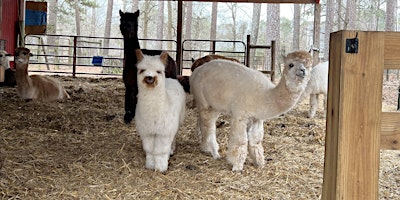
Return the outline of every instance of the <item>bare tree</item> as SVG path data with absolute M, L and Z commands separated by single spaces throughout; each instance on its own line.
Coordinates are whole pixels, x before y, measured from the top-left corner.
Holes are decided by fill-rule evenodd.
M 320 40 L 320 30 L 321 22 L 320 24 L 321 14 L 321 4 L 315 4 L 314 7 L 314 29 L 312 53 L 313 57 L 313 64 L 315 65 L 319 63 L 319 58 Z M 319 50 L 314 50 L 314 48 L 318 49 Z
M 113 4 L 113 0 L 108 0 L 107 11 L 105 26 L 105 31 L 104 36 L 105 38 L 109 38 L 111 34 L 111 30 L 112 16 Z M 109 47 L 109 42 L 111 42 L 107 39 L 104 40 L 104 45 L 105 49 L 103 50 L 103 54 L 106 55 L 108 55 L 108 51 L 109 52 L 107 48 Z
M 159 1 L 158 4 L 158 10 L 157 27 L 157 39 L 163 39 L 163 33 L 164 15 L 164 1 Z M 161 42 L 157 43 L 159 44 L 157 48 L 160 49 L 164 48 L 163 47 L 163 43 Z
M 292 47 L 293 51 L 296 51 L 300 49 L 300 27 L 301 13 L 300 4 L 294 4 L 294 8 L 293 23 L 293 38 Z
M 275 55 L 277 55 L 280 50 L 279 44 L 280 38 L 280 8 L 279 4 L 267 4 L 267 24 L 266 39 L 267 43 L 273 40 L 277 41 L 276 42 L 276 51 L 277 51 Z M 271 59 L 271 58 L 270 54 L 267 54 L 266 59 Z M 280 68 L 275 68 L 279 71 L 275 71 L 280 74 Z M 266 66 L 266 69 L 271 69 L 270 66 Z
M 172 39 L 173 35 L 173 33 L 172 16 L 173 15 L 172 12 L 173 12 L 172 8 L 171 1 L 168 1 L 167 5 L 168 13 L 168 21 L 167 36 L 168 38 L 166 39 Z M 172 44 L 170 41 L 168 44 L 168 49 L 172 49 Z
M 385 27 L 385 31 L 396 31 L 395 20 L 396 16 L 397 0 L 387 0 L 386 5 L 386 14 Z M 386 76 L 386 80 L 389 80 L 389 74 L 390 70 L 385 70 Z M 396 75 L 399 76 L 398 74 Z M 396 71 L 398 72 L 398 70 Z
M 232 22 L 231 30 L 233 38 L 232 39 L 232 40 L 236 40 L 237 34 L 236 27 L 237 29 L 236 22 L 237 24 L 236 19 L 237 8 L 237 3 L 226 3 L 231 12 Z M 233 49 L 237 48 L 236 47 L 236 43 L 234 43 Z
M 211 40 L 215 40 L 216 38 L 217 22 L 218 5 L 218 2 L 213 2 L 212 5 L 212 14 L 211 23 L 210 38 Z
M 347 0 L 346 10 L 345 19 L 345 25 L 344 29 L 347 30 L 355 30 L 356 28 L 356 21 L 357 17 L 356 6 L 356 0 Z
M 261 3 L 254 3 L 253 6 L 252 26 L 251 37 L 251 43 L 253 44 L 257 44 L 258 38 L 259 28 L 261 12 Z M 254 62 L 256 61 L 256 51 L 254 50 L 250 52 L 250 54 L 251 62 L 255 64 Z
M 76 0 L 74 1 L 75 5 L 75 19 L 76 31 L 76 35 L 79 36 L 80 36 L 81 32 L 80 19 L 79 0 Z
M 131 10 L 131 12 L 134 12 L 138 10 L 139 0 L 133 0 Z
M 323 60 L 328 60 L 329 54 L 329 46 L 330 34 L 333 30 L 334 23 L 335 5 L 334 1 L 327 1 L 326 10 L 326 16 L 324 42 Z
M 396 31 L 396 22 L 395 24 L 396 15 L 397 1 L 395 0 L 386 0 L 386 14 L 385 27 L 385 31 Z
M 143 15 L 142 22 L 143 20 L 142 24 L 143 30 L 143 38 L 147 38 L 148 36 L 148 30 L 149 14 L 148 14 L 150 11 L 150 1 L 146 0 L 144 6 L 144 12 L 141 12 L 141 15 Z M 147 48 L 147 42 L 145 41 L 143 41 L 143 48 Z
M 186 7 L 185 28 L 185 33 L 184 38 L 189 39 L 193 38 L 192 37 L 191 32 L 192 22 L 193 6 L 193 2 L 190 1 L 185 3 Z M 192 49 L 190 41 L 186 47 L 187 49 L 191 50 Z M 186 53 L 190 54 L 188 55 L 183 55 L 186 57 L 192 57 L 191 53 L 190 51 Z

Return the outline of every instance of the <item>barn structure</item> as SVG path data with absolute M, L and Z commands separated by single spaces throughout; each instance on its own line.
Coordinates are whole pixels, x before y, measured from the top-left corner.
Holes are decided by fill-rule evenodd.
M 400 47 L 400 34 L 396 33 L 372 32 L 340 31 L 331 35 L 330 54 L 329 96 L 328 105 L 324 181 L 322 199 L 378 199 L 378 189 L 379 149 L 400 149 L 399 143 L 400 137 L 399 133 L 400 127 L 398 123 L 400 119 L 397 113 L 381 113 L 381 102 L 383 70 L 387 68 L 398 68 L 400 61 L 399 57 L 396 53 Z M 19 45 L 19 39 L 24 32 L 21 25 L 24 20 L 23 15 L 26 5 L 24 0 L 0 0 L 1 24 L 0 36 L 2 49 L 12 52 L 15 47 Z M 319 0 L 197 0 L 203 2 L 238 2 L 261 3 L 316 3 L 317 9 Z M 178 0 L 178 30 L 182 29 L 182 6 L 183 0 Z M 359 41 L 357 51 L 347 51 L 354 37 Z M 182 32 L 178 31 L 178 53 L 182 48 Z M 180 54 L 176 55 L 178 62 Z

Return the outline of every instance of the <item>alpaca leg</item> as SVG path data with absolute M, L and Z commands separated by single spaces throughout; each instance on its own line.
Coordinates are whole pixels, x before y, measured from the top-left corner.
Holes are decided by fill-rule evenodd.
M 316 94 L 311 94 L 310 97 L 310 110 L 308 116 L 309 118 L 313 118 L 316 113 L 316 111 L 318 107 L 318 95 Z
M 215 123 L 220 113 L 206 109 L 199 109 L 199 115 L 200 121 L 199 119 L 200 130 L 202 134 L 201 141 L 201 147 L 202 151 L 207 153 L 211 153 L 211 154 L 215 160 L 216 159 L 220 158 L 220 156 L 218 152 L 219 148 L 216 138 L 216 127 Z
M 262 144 L 264 133 L 263 121 L 261 120 L 253 120 L 253 121 L 249 123 L 248 136 L 249 143 L 248 141 L 249 148 L 248 146 L 250 158 L 253 160 L 254 165 L 259 167 L 263 167 L 265 163 L 264 158 L 264 150 Z
M 248 120 L 246 119 L 234 118 L 232 115 L 231 126 L 231 130 L 230 137 L 228 145 L 227 160 L 229 163 L 233 165 L 232 171 L 241 171 L 243 168 L 243 166 L 247 156 L 247 148 L 248 142 L 247 135 L 247 131 L 246 131 Z
M 143 150 L 145 151 L 146 155 L 146 165 L 145 163 L 146 168 L 151 169 L 155 169 L 155 165 L 153 152 L 154 144 L 154 135 L 148 135 L 150 136 L 145 135 L 141 135 Z
M 153 151 L 154 158 L 155 170 L 162 172 L 165 172 L 168 168 L 168 161 L 170 156 L 172 145 L 174 141 L 174 137 L 164 136 L 156 136 L 154 144 L 155 145 Z
M 125 96 L 125 110 L 124 121 L 127 125 L 128 124 L 131 122 L 135 115 L 135 111 L 136 104 L 133 103 L 134 101 L 132 88 L 126 87 Z

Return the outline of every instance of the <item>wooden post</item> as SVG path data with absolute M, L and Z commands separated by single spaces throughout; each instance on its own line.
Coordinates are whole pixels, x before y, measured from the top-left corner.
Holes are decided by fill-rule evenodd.
M 378 199 L 378 185 L 380 153 L 381 109 L 382 88 L 384 57 L 384 32 L 339 31 L 331 34 L 330 45 L 328 100 L 326 144 L 323 189 L 322 199 L 326 200 L 341 199 L 351 199 L 374 200 Z M 358 53 L 346 53 L 346 39 L 355 38 L 357 34 L 359 42 Z

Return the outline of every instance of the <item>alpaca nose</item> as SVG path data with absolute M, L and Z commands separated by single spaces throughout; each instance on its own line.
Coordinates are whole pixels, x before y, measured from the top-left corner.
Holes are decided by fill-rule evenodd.
M 147 76 L 144 78 L 146 83 L 151 84 L 153 84 L 155 80 L 155 78 L 151 76 Z
M 306 69 L 303 67 L 301 67 L 297 73 L 297 76 L 304 78 L 306 75 Z

